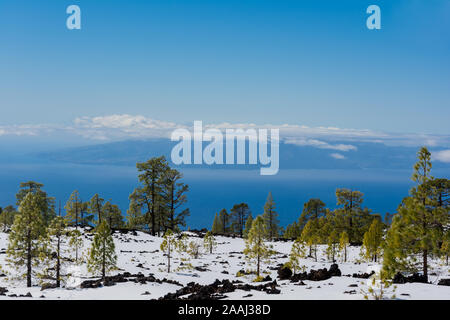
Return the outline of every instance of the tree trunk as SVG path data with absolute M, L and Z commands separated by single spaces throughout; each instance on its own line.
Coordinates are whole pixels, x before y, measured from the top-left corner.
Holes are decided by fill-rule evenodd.
M 56 273 L 56 287 L 60 288 L 60 236 L 58 233 L 57 242 L 57 256 Z
M 270 210 L 269 219 L 271 220 L 269 221 L 270 235 L 269 233 L 270 240 L 273 240 L 273 225 L 272 225 L 273 223 L 272 210 Z
M 258 254 L 257 261 L 257 275 L 259 278 L 260 274 L 260 257 Z
M 353 221 L 352 217 L 353 211 L 353 192 L 354 191 L 350 190 L 350 208 L 349 225 L 350 228 L 349 233 L 349 241 L 351 244 L 353 229 Z
M 423 253 L 423 274 L 425 278 L 425 281 L 429 282 L 428 281 L 428 250 L 424 250 Z
M 155 232 L 155 185 L 154 187 L 155 182 L 154 179 L 152 179 L 151 194 L 152 199 L 151 214 L 152 227 L 151 232 L 154 237 L 156 233 Z
M 78 228 L 78 198 L 76 195 L 75 200 L 75 224 L 77 230 Z
M 171 253 L 170 242 L 168 245 L 168 273 L 170 273 L 170 257 Z
M 102 220 L 101 212 L 99 203 L 98 196 L 96 200 L 97 212 L 98 216 L 99 224 L 101 224 Z
M 32 266 L 31 259 L 32 261 L 31 250 L 31 236 L 30 231 L 28 231 L 27 238 L 27 287 L 31 287 L 31 280 Z
M 174 189 L 175 187 L 173 182 L 171 186 L 170 203 L 171 207 L 170 208 L 170 223 L 172 231 L 176 230 L 175 229 L 174 212 Z
M 223 217 L 222 226 L 223 230 L 223 234 L 226 234 L 226 227 L 227 221 L 224 213 Z
M 105 245 L 106 240 L 104 239 L 103 239 L 102 262 L 102 279 L 105 280 L 106 272 L 106 243 Z

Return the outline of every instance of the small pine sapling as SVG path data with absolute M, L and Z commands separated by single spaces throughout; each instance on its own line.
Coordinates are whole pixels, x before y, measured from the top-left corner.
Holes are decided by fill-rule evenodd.
M 45 253 L 43 256 L 43 260 L 47 266 L 44 270 L 42 277 L 44 279 L 54 279 L 56 282 L 56 287 L 61 287 L 61 280 L 68 275 L 63 274 L 63 268 L 65 264 L 65 260 L 63 256 L 66 251 L 62 248 L 63 242 L 63 238 L 67 233 L 67 228 L 66 221 L 62 216 L 58 216 L 51 220 L 49 227 L 47 229 L 47 235 L 45 239 L 45 244 L 46 248 Z
M 342 257 L 345 263 L 346 261 L 347 263 L 347 249 L 349 242 L 349 237 L 346 231 L 343 231 L 340 236 L 339 243 L 339 249 L 342 253 Z
M 338 234 L 336 230 L 333 230 L 329 235 L 327 244 L 328 244 L 326 251 L 327 255 L 332 262 L 334 262 L 336 261 L 335 257 L 336 258 L 339 240 Z
M 267 233 L 266 227 L 264 219 L 259 215 L 253 222 L 247 238 L 245 242 L 245 246 L 244 253 L 249 261 L 254 260 L 257 268 L 256 273 L 258 277 L 260 276 L 261 266 L 262 262 L 268 260 L 273 253 L 272 247 L 266 244 L 265 240 Z
M 306 246 L 304 242 L 302 241 L 300 237 L 299 236 L 294 242 L 292 246 L 287 265 L 292 270 L 295 275 L 298 270 L 304 270 L 306 267 L 300 264 L 300 259 L 306 258 L 307 255 L 306 250 Z
M 161 251 L 163 251 L 167 257 L 167 272 L 170 273 L 171 271 L 171 259 L 173 255 L 173 252 L 178 248 L 179 244 L 176 234 L 174 234 L 172 230 L 168 229 L 164 235 L 163 240 L 160 246 Z
M 96 229 L 92 245 L 88 253 L 88 257 L 87 266 L 89 272 L 93 273 L 100 272 L 103 280 L 105 279 L 107 273 L 112 270 L 116 269 L 117 258 L 114 241 L 109 225 L 104 219 Z
M 195 241 L 191 241 L 188 243 L 187 252 L 192 258 L 197 259 L 200 255 L 201 251 L 200 253 L 201 244 Z
M 370 261 L 377 262 L 379 256 L 381 252 L 382 243 L 383 237 L 382 227 L 381 223 L 378 219 L 374 219 L 368 230 L 364 235 L 363 240 L 363 244 L 362 248 L 364 251 L 363 256 Z
M 82 256 L 82 251 L 84 244 L 82 234 L 78 229 L 74 229 L 70 231 L 69 236 L 69 246 L 71 250 L 74 254 L 75 260 L 74 258 L 75 264 L 77 264 L 81 261 L 79 261 L 80 256 Z
M 205 234 L 204 241 L 204 246 L 207 252 L 211 253 L 212 255 L 213 251 L 217 245 L 217 243 L 213 234 L 211 231 L 209 231 Z
M 391 280 L 387 278 L 387 273 L 381 269 L 368 279 L 367 280 L 367 284 L 368 288 L 367 291 L 361 290 L 361 292 L 366 300 L 372 299 L 377 300 L 394 299 L 396 298 L 395 293 L 397 287 L 394 285 L 393 287 Z

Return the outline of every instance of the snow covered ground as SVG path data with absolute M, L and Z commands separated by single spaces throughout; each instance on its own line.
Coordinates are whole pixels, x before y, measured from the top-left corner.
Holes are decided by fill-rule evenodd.
M 162 239 L 140 232 L 136 234 L 115 232 L 114 237 L 118 259 L 118 270 L 111 272 L 110 275 L 126 272 L 133 274 L 142 273 L 146 276 L 153 274 L 155 278 L 174 280 L 184 285 L 194 282 L 204 285 L 212 284 L 216 279 L 238 280 L 254 285 L 260 284 L 253 282 L 255 275 L 236 277 L 237 271 L 254 269 L 254 265 L 250 264 L 243 255 L 244 243 L 243 239 L 224 237 L 215 237 L 218 244 L 212 255 L 204 251 L 196 260 L 186 255 L 182 256 L 176 253 L 172 262 L 173 272 L 167 273 L 167 257 L 159 250 Z M 355 273 L 363 273 L 378 265 L 360 261 L 360 247 L 349 247 L 348 262 L 337 261 L 343 276 L 321 281 L 304 281 L 305 285 L 277 279 L 277 265 L 287 262 L 292 242 L 273 242 L 273 247 L 277 252 L 263 268 L 264 276 L 268 275 L 277 282 L 281 294 L 268 294 L 263 291 L 248 291 L 238 290 L 225 294 L 227 299 L 296 299 L 300 300 L 317 299 L 363 299 L 368 289 L 368 280 L 345 276 Z M 78 286 L 82 281 L 99 279 L 87 273 L 85 262 L 77 266 L 72 265 L 66 266 L 73 275 L 64 288 L 42 290 L 36 279 L 32 288 L 26 288 L 25 281 L 12 279 L 13 270 L 9 269 L 5 261 L 8 235 L 0 232 L 0 265 L 7 276 L 0 277 L 0 286 L 8 290 L 0 299 L 156 299 L 180 289 L 179 285 L 168 283 L 147 282 L 146 284 L 131 282 L 118 283 L 112 286 L 82 289 Z M 413 283 L 397 284 L 395 294 L 398 299 L 450 299 L 450 287 L 437 285 L 439 279 L 450 278 L 449 267 L 444 267 L 440 261 L 432 261 L 430 284 Z M 302 261 L 307 271 L 314 269 L 329 268 L 331 264 L 324 254 L 325 246 L 320 246 L 318 263 L 309 257 Z M 92 237 L 89 232 L 84 232 L 84 252 L 89 248 Z M 184 264 L 189 263 L 195 268 L 179 269 L 181 258 L 188 259 Z M 197 241 L 202 244 L 204 240 L 190 233 L 188 241 Z M 20 296 L 31 292 L 31 297 L 10 297 L 10 295 Z M 392 286 L 388 291 L 392 296 Z

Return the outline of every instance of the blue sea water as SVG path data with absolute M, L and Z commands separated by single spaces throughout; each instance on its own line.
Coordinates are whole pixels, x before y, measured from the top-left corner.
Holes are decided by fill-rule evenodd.
M 210 227 L 215 213 L 224 208 L 229 209 L 236 203 L 247 202 L 254 216 L 262 212 L 267 195 L 270 190 L 276 203 L 280 221 L 283 227 L 299 217 L 304 202 L 313 197 L 321 198 L 332 209 L 336 205 L 335 190 L 342 187 L 356 189 L 364 193 L 364 205 L 378 213 L 395 212 L 398 205 L 414 183 L 410 180 L 411 170 L 282 170 L 276 176 L 260 176 L 258 171 L 198 169 L 183 169 L 185 183 L 189 184 L 188 203 L 191 213 L 187 224 L 192 228 Z M 94 194 L 98 193 L 104 198 L 118 204 L 125 215 L 128 205 L 128 196 L 138 184 L 136 167 L 122 166 L 34 163 L 0 163 L 0 207 L 15 203 L 15 195 L 21 182 L 32 180 L 43 183 L 46 191 L 64 204 L 73 190 L 78 189 L 84 202 Z M 449 178 L 449 170 L 433 173 L 436 176 Z

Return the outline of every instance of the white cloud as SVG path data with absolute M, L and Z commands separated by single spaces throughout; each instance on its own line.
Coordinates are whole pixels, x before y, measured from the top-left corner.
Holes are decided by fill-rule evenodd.
M 336 159 L 343 160 L 341 159 L 345 159 L 347 158 L 343 155 L 338 153 L 331 153 L 330 156 Z
M 450 150 L 444 150 L 440 151 L 432 153 L 433 160 L 434 159 L 438 161 L 446 163 L 450 163 Z
M 310 146 L 323 149 L 330 149 L 345 152 L 352 150 L 357 150 L 357 147 L 352 145 L 344 144 L 339 144 L 333 145 L 329 143 L 322 141 L 314 139 L 303 139 L 287 138 L 289 139 L 285 139 L 285 143 L 290 144 L 292 144 L 300 146 Z
M 286 143 L 302 146 L 311 146 L 317 148 L 345 152 L 358 150 L 354 144 L 358 142 L 370 142 L 381 143 L 391 146 L 409 146 L 416 147 L 424 145 L 432 147 L 450 148 L 450 136 L 426 134 L 408 134 L 379 132 L 365 129 L 354 129 L 331 127 L 310 127 L 302 125 L 284 124 L 277 125 L 271 124 L 258 125 L 253 123 L 203 123 L 203 130 L 214 128 L 222 130 L 227 129 L 258 129 L 263 128 L 280 130 L 280 139 Z M 170 138 L 171 133 L 178 128 L 184 128 L 192 131 L 193 123 L 183 124 L 167 121 L 157 120 L 140 115 L 118 114 L 92 117 L 77 117 L 71 125 L 58 125 L 50 124 L 0 126 L 0 136 L 16 135 L 14 136 L 65 135 L 80 136 L 89 140 L 112 141 L 124 140 L 132 138 Z M 447 159 L 447 153 L 443 152 L 437 155 L 436 160 Z
M 157 138 L 170 137 L 170 133 L 174 130 L 183 127 L 175 123 L 157 120 L 138 115 L 134 116 L 126 114 L 120 115 L 111 115 L 99 117 L 80 117 L 75 119 L 73 130 L 78 134 L 86 138 L 100 140 L 113 140 L 131 138 Z
M 43 134 L 49 134 L 54 132 L 58 128 L 57 126 L 40 124 L 38 125 L 20 125 L 4 126 L 0 126 L 0 136 L 6 136 L 10 135 L 17 136 L 35 136 Z
M 80 117 L 75 119 L 74 122 L 76 126 L 86 127 L 93 128 L 106 128 L 123 129 L 128 131 L 132 130 L 141 129 L 157 129 L 168 128 L 172 129 L 177 127 L 176 123 L 156 120 L 139 115 L 135 116 L 130 115 L 126 114 L 120 115 L 111 115 L 100 117 Z

